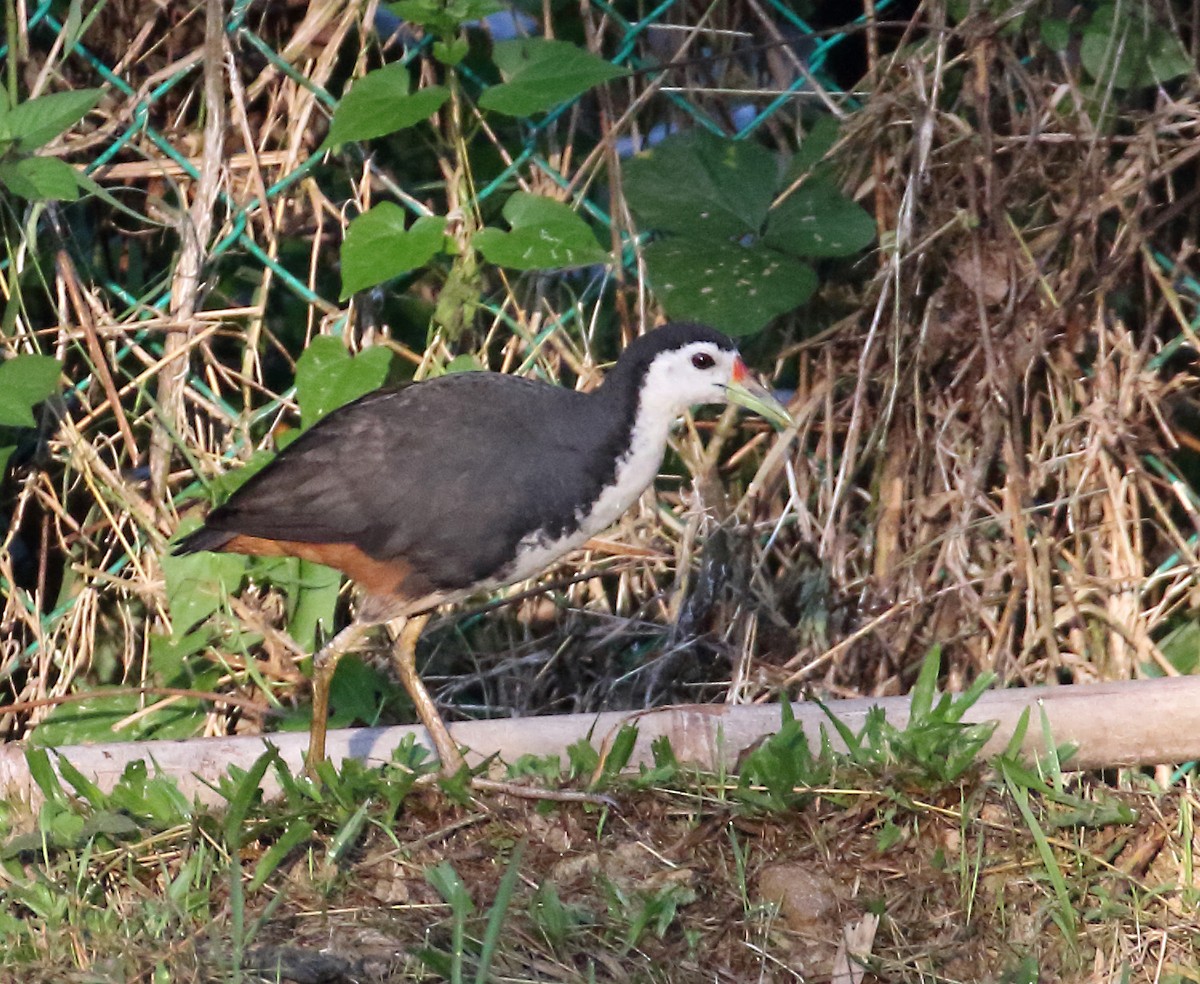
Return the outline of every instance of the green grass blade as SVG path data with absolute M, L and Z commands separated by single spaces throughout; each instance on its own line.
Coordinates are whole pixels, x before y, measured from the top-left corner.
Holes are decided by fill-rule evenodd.
M 247 887 L 247 892 L 254 892 L 261 888 L 283 860 L 293 849 L 311 837 L 314 831 L 313 826 L 305 821 L 299 821 L 290 826 L 284 833 L 264 854 L 256 865 L 254 875 Z
M 108 797 L 101 791 L 99 787 L 85 776 L 64 756 L 59 753 L 58 758 L 58 770 L 64 780 L 74 788 L 77 793 L 85 799 L 96 809 L 105 809 L 108 804 Z
M 1039 705 L 1040 721 L 1043 741 L 1046 751 L 1039 761 L 1042 771 L 1048 772 L 1051 783 L 1056 792 L 1063 793 L 1063 773 L 1059 750 L 1052 736 L 1049 718 L 1044 705 Z
M 1001 759 L 1000 768 L 1007 786 L 1030 832 L 1059 904 L 1059 921 L 1069 942 L 1073 942 L 1077 935 L 1076 917 L 1067 886 L 1048 839 L 1032 812 L 1027 788 L 1018 782 L 1016 777 L 1009 768 L 1009 763 Z
M 346 852 L 355 844 L 367 818 L 370 802 L 362 804 L 340 829 L 330 845 L 329 856 L 332 862 L 339 863 Z
M 461 984 L 462 980 L 466 920 L 474 913 L 474 904 L 468 891 L 461 878 L 449 862 L 443 861 L 426 872 L 426 879 L 450 906 L 452 918 L 452 936 L 449 977 L 452 984 Z
M 923 660 L 919 676 L 911 694 L 910 721 L 916 721 L 928 716 L 932 710 L 940 667 L 941 647 L 935 644 L 929 650 Z
M 1008 760 L 1018 760 L 1028 730 L 1029 722 L 1029 708 L 1025 708 L 1021 713 L 1012 735 L 1000 758 Z
M 516 847 L 499 884 L 494 902 L 490 909 L 475 979 L 475 984 L 486 984 L 490 973 L 490 967 L 500 941 L 500 936 L 511 901 L 519 874 L 519 868 L 524 852 L 524 845 L 519 843 Z
M 232 849 L 242 843 L 243 825 L 251 806 L 259 795 L 262 780 L 268 767 L 279 758 L 278 750 L 272 745 L 268 750 L 259 756 L 237 785 L 231 797 L 223 828 L 227 843 Z
M 31 747 L 27 749 L 25 755 L 29 773 L 48 801 L 60 806 L 68 806 L 68 798 L 54 769 L 50 762 L 48 752 L 42 748 Z

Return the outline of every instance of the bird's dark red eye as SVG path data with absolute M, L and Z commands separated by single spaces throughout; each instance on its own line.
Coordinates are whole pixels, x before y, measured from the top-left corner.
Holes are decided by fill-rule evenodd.
M 706 370 L 712 368 L 715 364 L 715 360 L 710 354 L 701 352 L 694 355 L 691 360 L 693 366 L 699 370 Z

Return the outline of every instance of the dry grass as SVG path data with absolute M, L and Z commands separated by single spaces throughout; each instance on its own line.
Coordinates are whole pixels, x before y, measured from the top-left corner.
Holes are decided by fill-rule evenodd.
M 798 435 L 788 446 L 728 415 L 687 425 L 668 479 L 622 522 L 607 544 L 550 574 L 548 592 L 512 598 L 482 619 L 450 615 L 428 635 L 429 674 L 443 700 L 466 713 L 542 713 L 698 699 L 761 701 L 807 689 L 837 695 L 904 692 L 929 646 L 940 643 L 951 689 L 991 669 L 1006 683 L 1074 682 L 1190 669 L 1167 641 L 1197 619 L 1196 352 L 1200 102 L 1196 76 L 1135 91 L 1091 86 L 1071 52 L 1052 54 L 1028 23 L 1007 31 L 979 16 L 955 25 L 932 3 L 904 23 L 862 30 L 869 84 L 860 109 L 820 86 L 773 114 L 760 138 L 790 148 L 810 105 L 846 116 L 837 158 L 848 190 L 880 220 L 879 250 L 856 264 L 828 264 L 820 297 L 749 348 L 794 387 Z M 3 354 L 43 350 L 63 358 L 72 388 L 5 489 L 8 530 L 0 556 L 0 674 L 6 694 L 5 734 L 21 737 L 59 702 L 102 682 L 154 688 L 154 641 L 171 627 L 160 558 L 195 493 L 294 422 L 293 360 L 315 333 L 340 333 L 353 349 L 388 344 L 407 375 L 471 352 L 492 368 L 591 386 L 619 337 L 659 318 L 638 260 L 601 289 L 560 277 L 511 278 L 489 269 L 468 285 L 484 302 L 426 330 L 448 271 L 419 277 L 401 304 L 374 292 L 339 306 L 332 257 L 350 216 L 383 197 L 405 197 L 437 212 L 462 207 L 464 237 L 482 219 L 465 192 L 481 185 L 447 117 L 401 160 L 349 156 L 312 168 L 333 92 L 379 55 L 356 2 L 256 6 L 238 34 L 205 33 L 205 6 L 113 0 L 84 28 L 83 43 L 128 81 L 55 150 L 80 164 L 119 144 L 95 176 L 142 220 L 97 204 L 68 213 L 91 238 L 38 251 L 10 241 Z M 1032 951 L 1049 980 L 1194 980 L 1191 792 L 1127 793 L 1141 809 L 1137 826 L 1057 831 L 1077 900 L 1082 942 L 1069 947 L 1048 922 L 1055 902 L 1010 800 L 986 786 L 934 803 L 871 785 L 792 816 L 746 820 L 709 793 L 638 795 L 608 824 L 566 809 L 547 817 L 514 804 L 473 819 L 439 802 L 405 811 L 395 838 L 419 844 L 400 857 L 377 835 L 347 869 L 296 871 L 264 940 L 308 949 L 334 937 L 355 960 L 370 943 L 390 953 L 446 931 L 421 873 L 443 857 L 455 863 L 484 907 L 513 841 L 529 839 L 522 872 L 549 872 L 597 922 L 562 946 L 548 945 L 524 915 L 505 970 L 543 979 L 588 979 L 583 955 L 599 938 L 620 940 L 598 872 L 638 882 L 670 876 L 694 894 L 666 935 L 595 963 L 595 979 L 822 979 L 844 926 L 873 907 L 886 913 L 875 947 L 880 979 L 994 980 Z M 687 118 L 676 97 L 725 117 L 737 97 L 795 77 L 789 48 L 762 57 L 691 65 L 670 78 L 634 74 L 550 126 L 511 184 L 559 198 L 590 194 L 613 216 L 613 243 L 632 225 L 621 198 L 617 139 Z M 259 728 L 272 700 L 303 701 L 306 687 L 279 592 L 254 588 L 232 603 L 201 689 L 235 693 L 261 712 L 211 710 L 207 733 Z M 766 866 L 795 862 L 824 875 L 834 904 L 797 930 L 769 913 L 754 889 Z M 191 830 L 158 853 L 147 844 L 93 862 L 129 874 L 104 903 L 135 910 L 177 874 Z M 94 69 L 40 25 L 21 71 L 31 93 L 94 84 Z M 775 41 L 779 25 L 757 2 L 707 7 L 702 26 Z M 638 53 L 685 59 L 740 37 L 685 30 L 638 40 Z M 592 48 L 612 52 L 622 32 L 613 18 L 586 4 L 582 22 Z M 1187 4 L 1162 4 L 1159 13 L 1197 51 Z M 478 145 L 504 161 L 514 149 L 470 114 Z M 154 944 L 140 938 L 126 958 L 132 975 L 149 973 Z M 248 652 L 229 652 L 236 625 L 262 636 Z M 738 891 L 734 841 L 750 853 L 745 896 Z M 668 16 L 693 29 L 700 15 L 677 5 Z M 187 944 L 178 953 L 179 980 L 197 951 Z
M 699 493 L 670 481 L 619 527 L 606 568 L 587 554 L 553 575 L 577 581 L 555 593 L 556 623 L 535 597 L 469 637 L 436 635 L 433 674 L 448 677 L 442 696 L 505 713 L 708 699 L 766 700 L 781 688 L 880 694 L 906 690 L 914 664 L 933 642 L 946 647 L 953 687 L 992 669 L 1006 682 L 1082 680 L 1176 671 L 1156 642 L 1193 612 L 1195 505 L 1170 460 L 1189 433 L 1195 292 L 1179 291 L 1194 263 L 1198 107 L 1191 82 L 1136 99 L 1116 91 L 1099 103 L 1076 66 L 1043 50 L 1024 63 L 1028 33 L 997 33 L 977 19 L 951 29 L 933 14 L 907 25 L 906 44 L 888 54 L 893 28 L 869 33 L 871 93 L 835 153 L 857 198 L 872 205 L 884 231 L 877 255 L 835 278 L 808 315 L 782 321 L 777 369 L 795 382 L 799 437 L 785 452 L 761 430 L 732 428 L 730 418 L 685 431 L 677 446 Z M 387 343 L 414 373 L 466 349 L 494 367 L 590 385 L 609 347 L 598 331 L 609 308 L 561 279 L 477 278 L 486 303 L 463 325 L 441 324 L 427 336 L 419 320 L 368 295 L 344 310 L 333 302 L 329 263 L 350 215 L 397 189 L 393 171 L 373 159 L 263 199 L 317 147 L 327 109 L 319 93 L 374 57 L 372 36 L 356 34 L 359 8 L 335 3 L 265 16 L 248 27 L 288 59 L 294 78 L 237 38 L 205 37 L 203 9 L 160 13 L 151 25 L 120 3 L 109 5 L 83 35 L 102 57 L 121 64 L 139 94 L 178 71 L 176 84 L 148 103 L 147 124 L 184 152 L 174 164 L 147 133 L 132 138 L 97 177 L 160 224 L 130 231 L 116 212 L 104 220 L 115 283 L 172 251 L 179 255 L 135 306 L 118 304 L 111 285 L 60 258 L 45 298 L 27 289 L 7 349 L 57 351 L 80 384 L 45 445 L 49 470 L 28 472 L 16 490 L 11 527 L 31 555 L 17 571 L 13 553 L 0 555 L 5 591 L 4 672 L 13 702 L 55 699 L 96 678 L 149 686 L 148 635 L 170 625 L 158 563 L 192 474 L 212 477 L 270 441 L 270 426 L 291 417 L 290 366 L 306 337 L 334 329 L 354 347 Z M 545 134 L 550 144 L 591 132 L 596 149 L 583 156 L 561 149 L 514 174 L 522 189 L 563 196 L 548 175 L 561 173 L 573 195 L 620 171 L 614 140 L 678 116 L 660 90 L 668 76 L 637 76 L 604 92 L 599 118 L 580 108 Z M 480 185 L 446 120 L 423 151 L 443 176 L 422 198 L 434 210 L 457 206 L 461 188 Z M 78 160 L 111 142 L 130 118 L 136 100 L 115 94 L 64 149 Z M 656 317 L 644 280 L 617 271 L 611 301 L 627 325 Z M 718 6 L 703 27 L 763 36 L 765 13 L 752 4 L 737 14 Z M 284 695 L 299 682 L 285 638 L 267 661 L 268 675 Z M 278 600 L 247 594 L 234 617 L 277 625 Z M 202 133 L 202 92 L 224 91 L 225 131 Z M 42 74 L 79 85 L 86 73 L 78 58 L 51 54 Z M 253 696 L 262 684 L 235 661 L 213 686 Z M 684 61 L 702 34 L 673 30 L 653 36 Z M 412 285 L 412 304 L 436 304 L 441 283 L 432 272 Z M 593 47 L 615 44 L 615 21 L 589 20 Z M 785 143 L 795 114 L 773 116 L 768 140 Z M 6 721 L 16 734 L 48 712 L 45 704 Z M 508 156 L 502 137 L 484 126 L 476 138 Z M 127 22 L 140 24 L 131 46 L 111 49 Z M 630 221 L 614 199 L 614 237 Z M 718 98 L 696 81 L 698 106 Z M 212 68 L 235 54 L 232 78 Z M 239 726 L 213 715 L 209 732 Z M 832 100 L 822 89 L 797 103 Z M 829 327 L 812 339 L 809 318 Z
M 870 101 L 852 122 L 845 149 L 861 188 L 873 191 L 890 230 L 871 298 L 810 359 L 814 383 L 808 403 L 813 455 L 828 468 L 801 486 L 799 526 L 811 529 L 840 591 L 861 597 L 863 613 L 878 620 L 869 640 L 814 674 L 803 665 L 816 651 L 789 660 L 790 681 L 888 690 L 903 686 L 903 671 L 926 646 L 937 641 L 953 650 L 959 681 L 987 668 L 1022 683 L 1136 676 L 1150 667 L 1173 672 L 1154 640 L 1193 604 L 1195 509 L 1184 487 L 1153 470 L 1178 448 L 1172 404 L 1195 387 L 1192 361 L 1169 363 L 1164 348 L 1193 345 L 1196 298 L 1175 293 L 1194 260 L 1195 219 L 1184 206 L 1195 199 L 1197 104 L 1160 97 L 1114 122 L 1099 118 L 1076 73 L 1046 57 L 1026 67 L 1006 37 L 964 29 L 922 41 L 886 60 Z

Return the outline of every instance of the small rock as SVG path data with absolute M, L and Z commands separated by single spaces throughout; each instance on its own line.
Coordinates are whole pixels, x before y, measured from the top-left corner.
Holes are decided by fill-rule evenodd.
M 548 818 L 533 813 L 527 820 L 529 833 L 532 838 L 540 839 L 543 844 L 551 850 L 561 854 L 566 854 L 572 846 L 572 837 L 564 822 L 557 816 Z
M 409 885 L 409 872 L 396 861 L 389 859 L 366 873 L 366 888 L 381 903 L 392 905 L 406 904 L 411 901 L 411 893 Z
M 789 928 L 796 930 L 811 930 L 813 925 L 835 915 L 840 901 L 837 883 L 827 874 L 797 863 L 778 863 L 764 868 L 758 876 L 758 896 L 762 901 L 776 904 Z

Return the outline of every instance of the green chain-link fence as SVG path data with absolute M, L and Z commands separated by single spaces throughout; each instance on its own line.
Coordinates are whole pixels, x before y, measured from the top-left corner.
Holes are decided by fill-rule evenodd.
M 5 583 L 9 640 L 0 671 L 15 698 L 42 698 L 63 692 L 90 665 L 105 679 L 146 682 L 143 661 L 157 635 L 128 623 L 167 614 L 146 549 L 161 551 L 175 524 L 173 500 L 198 488 L 169 478 L 168 467 L 185 463 L 210 476 L 209 456 L 244 457 L 293 400 L 292 364 L 315 332 L 345 336 L 355 349 L 369 336 L 419 356 L 439 286 L 417 280 L 396 295 L 374 290 L 360 295 L 355 327 L 340 296 L 336 257 L 346 220 L 378 200 L 393 199 L 415 217 L 436 208 L 494 214 L 514 189 L 532 190 L 572 206 L 607 239 L 625 266 L 530 274 L 520 287 L 492 275 L 469 282 L 453 304 L 481 304 L 478 325 L 509 329 L 530 341 L 526 366 L 545 359 L 548 341 L 561 331 L 590 345 L 597 311 L 621 321 L 648 318 L 636 232 L 612 183 L 613 164 L 674 134 L 697 131 L 794 147 L 813 118 L 843 115 L 857 103 L 829 72 L 829 62 L 865 18 L 818 31 L 803 20 L 808 4 L 778 2 L 615 4 L 588 1 L 582 7 L 506 8 L 465 26 L 470 52 L 457 68 L 475 144 L 455 174 L 439 168 L 448 155 L 425 129 L 404 144 L 344 147 L 334 156 L 320 144 L 333 111 L 352 79 L 383 63 L 403 63 L 423 85 L 445 70 L 431 54 L 436 36 L 378 6 L 355 3 L 268 5 L 240 2 L 222 10 L 219 35 L 205 27 L 211 4 L 40 4 L 29 10 L 0 50 L 15 99 L 102 86 L 100 104 L 48 151 L 79 166 L 106 192 L 73 204 L 9 202 L 10 230 L 29 233 L 19 249 L 10 242 L 5 338 L 9 354 L 40 351 L 64 361 L 72 387 L 61 410 L 69 466 L 56 489 L 41 499 L 28 483 L 16 498 Z M 497 79 L 485 53 L 506 36 L 562 34 L 626 71 L 618 80 L 527 118 L 495 120 L 474 109 Z M 26 440 L 17 465 L 41 453 Z M 218 121 L 217 153 L 204 128 Z

